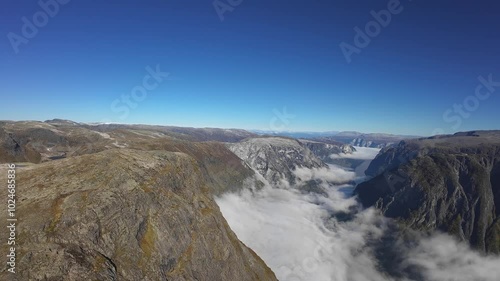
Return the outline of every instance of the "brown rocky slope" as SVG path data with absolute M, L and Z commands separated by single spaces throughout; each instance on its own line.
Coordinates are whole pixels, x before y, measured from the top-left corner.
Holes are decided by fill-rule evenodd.
M 0 182 L 6 182 L 6 163 L 17 163 L 18 243 L 17 276 L 7 274 L 6 267 L 0 267 L 0 280 L 7 276 L 16 280 L 276 280 L 274 274 L 256 254 L 240 242 L 228 226 L 213 199 L 212 195 L 242 188 L 246 180 L 255 173 L 223 144 L 214 140 L 238 140 L 247 135 L 245 131 L 180 128 L 134 125 L 87 125 L 64 120 L 52 120 L 47 122 L 27 121 L 0 121 Z M 7 189 L 0 189 L 0 197 L 7 198 Z M 7 236 L 6 229 L 1 229 L 0 234 Z M 5 221 L 5 212 L 0 218 Z
M 3 281 L 8 276 L 13 280 L 275 280 L 274 274 L 255 253 L 240 242 L 225 221 L 212 197 L 211 192 L 196 160 L 184 153 L 160 151 L 143 151 L 131 149 L 110 149 L 102 152 L 17 168 L 18 223 L 17 275 L 12 275 L 3 268 L 0 272 L 0 277 Z M 0 180 L 4 183 L 6 173 L 2 169 Z M 6 191 L 2 188 L 1 196 L 6 199 Z

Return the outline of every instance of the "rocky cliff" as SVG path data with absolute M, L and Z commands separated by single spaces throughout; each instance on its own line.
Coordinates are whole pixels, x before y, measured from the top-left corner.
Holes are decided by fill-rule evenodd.
M 328 166 L 322 161 L 302 143 L 295 139 L 280 137 L 259 137 L 257 138 L 251 138 L 237 143 L 227 144 L 230 150 L 243 160 L 242 161 L 254 169 L 273 185 L 281 185 L 284 179 L 288 184 L 295 184 L 297 180 L 294 171 L 298 168 L 306 168 L 310 169 L 319 168 L 325 168 Z
M 225 221 L 212 197 L 210 190 L 196 160 L 187 154 L 162 151 L 144 151 L 129 149 L 110 149 L 102 152 L 34 165 L 28 165 L 17 169 L 18 218 L 22 221 L 18 224 L 17 274 L 13 280 L 276 280 L 274 274 L 255 253 L 240 242 Z M 6 173 L 2 170 L 0 180 L 6 182 Z M 3 269 L 0 274 L 3 281 L 8 273 Z M 2 188 L 1 196 L 6 199 L 6 191 Z
M 364 206 L 376 206 L 388 217 L 396 218 L 405 225 L 420 230 L 439 230 L 447 232 L 470 243 L 472 247 L 484 252 L 500 253 L 500 131 L 477 131 L 423 139 L 402 141 L 399 145 L 384 149 L 371 164 L 366 173 L 374 178 L 357 186 L 356 191 Z
M 222 143 L 189 141 L 190 136 L 181 136 L 152 126 L 90 126 L 62 120 L 53 120 L 49 122 L 0 122 L 0 163 L 17 163 L 17 216 L 20 221 L 17 230 L 17 280 L 276 280 L 274 274 L 255 253 L 240 242 L 228 226 L 213 199 L 212 195 L 242 188 L 244 181 L 256 174 Z M 0 181 L 6 182 L 6 165 L 0 164 Z M 0 270 L 0 279 L 4 281 L 7 274 L 5 264 Z M 0 189 L 0 197 L 7 198 L 6 189 Z M 0 231 L 7 238 L 6 228 Z M 202 129 L 195 134 L 208 132 Z M 0 218 L 5 221 L 5 212 Z
M 337 154 L 351 154 L 357 150 L 351 145 L 342 143 L 328 142 L 330 143 L 303 139 L 298 140 L 305 146 L 314 154 L 319 158 L 326 163 L 333 163 L 332 155 Z

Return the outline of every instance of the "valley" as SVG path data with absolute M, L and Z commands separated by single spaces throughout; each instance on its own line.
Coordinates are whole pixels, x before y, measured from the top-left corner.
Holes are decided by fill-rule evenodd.
M 84 276 L 105 280 L 167 279 L 172 280 L 416 280 L 495 280 L 500 272 L 494 264 L 499 263 L 497 221 L 497 167 L 500 139 L 496 131 L 462 133 L 451 136 L 405 140 L 381 149 L 355 146 L 339 142 L 257 135 L 243 130 L 203 129 L 139 125 L 85 124 L 62 120 L 51 120 L 46 122 L 1 122 L 0 127 L 0 162 L 18 162 L 17 175 L 18 216 L 23 220 L 17 229 L 19 280 Z M 437 269 L 429 261 L 441 264 Z

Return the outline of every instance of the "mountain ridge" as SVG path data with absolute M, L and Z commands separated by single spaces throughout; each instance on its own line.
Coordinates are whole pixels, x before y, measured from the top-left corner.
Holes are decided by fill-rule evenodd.
M 397 219 L 405 225 L 416 229 L 429 231 L 438 230 L 449 233 L 461 240 L 467 241 L 473 248 L 490 253 L 500 254 L 500 131 L 472 131 L 449 135 L 401 141 L 398 145 L 383 149 L 372 162 L 366 172 L 372 179 L 357 186 L 355 192 L 365 206 L 374 206 L 382 211 L 386 216 Z

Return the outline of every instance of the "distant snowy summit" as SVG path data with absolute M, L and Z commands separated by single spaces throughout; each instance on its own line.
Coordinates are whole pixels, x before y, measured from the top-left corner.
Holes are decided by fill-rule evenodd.
M 364 133 L 353 131 L 346 131 L 340 132 L 336 131 L 318 132 L 297 132 L 285 131 L 281 132 L 254 130 L 253 132 L 260 135 L 281 136 L 302 139 L 313 140 L 325 143 L 329 143 L 338 144 L 338 143 L 349 144 L 353 146 L 377 148 L 383 148 L 400 142 L 401 140 L 419 138 L 419 136 L 405 135 L 398 135 L 379 133 Z
M 228 148 L 259 175 L 263 176 L 263 181 L 275 186 L 295 186 L 300 189 L 315 190 L 320 191 L 317 187 L 318 183 L 312 181 L 307 177 L 300 176 L 298 173 L 303 170 L 312 171 L 325 171 L 329 168 L 328 164 L 345 164 L 331 155 L 351 154 L 357 150 L 349 144 L 335 143 L 327 143 L 303 139 L 295 139 L 284 137 L 269 136 L 261 137 L 249 138 L 236 143 L 227 143 Z M 353 166 L 348 163 L 349 168 Z

